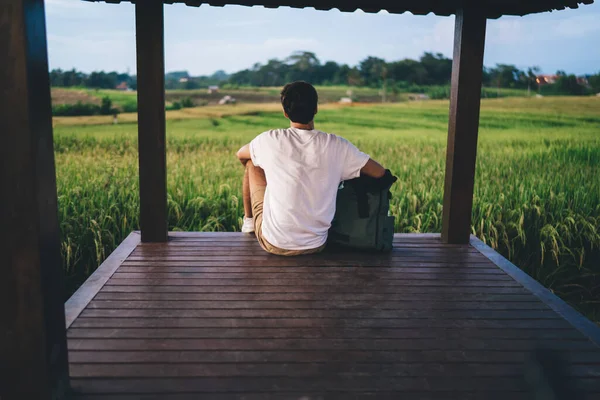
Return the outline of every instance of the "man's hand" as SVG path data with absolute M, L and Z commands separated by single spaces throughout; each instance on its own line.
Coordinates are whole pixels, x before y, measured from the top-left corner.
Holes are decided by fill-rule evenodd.
M 242 164 L 243 165 L 245 166 L 247 162 L 251 159 L 249 144 L 247 144 L 240 148 L 236 154 L 236 155 Z

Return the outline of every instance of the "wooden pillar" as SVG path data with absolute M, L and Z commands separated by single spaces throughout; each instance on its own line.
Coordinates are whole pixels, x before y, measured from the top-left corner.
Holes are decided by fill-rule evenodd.
M 1 400 L 24 399 L 64 399 L 68 386 L 68 370 L 64 306 L 65 292 L 60 248 L 50 95 L 44 5 L 43 0 L 3 0 L 0 4 L 0 127 L 0 279 L 0 396 Z
M 447 243 L 465 244 L 469 242 L 470 232 L 479 119 L 486 21 L 484 16 L 478 9 L 464 9 L 457 12 L 456 18 L 449 121 L 443 211 L 442 240 Z
M 167 202 L 166 179 L 165 111 L 164 64 L 164 41 L 163 6 L 162 0 L 147 0 L 137 2 L 135 6 L 136 22 L 137 66 L 138 120 L 140 199 L 140 218 L 141 238 L 142 242 L 163 242 L 167 240 Z

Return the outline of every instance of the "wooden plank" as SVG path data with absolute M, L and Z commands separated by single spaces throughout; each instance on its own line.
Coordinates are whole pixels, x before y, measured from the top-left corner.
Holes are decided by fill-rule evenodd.
M 4 0 L 0 4 L 0 129 L 2 140 L 0 151 L 1 166 L 0 171 L 0 305 L 0 396 L 4 399 L 40 399 L 63 398 L 69 384 L 63 304 L 64 282 L 60 249 L 52 126 L 44 4 L 43 0 Z
M 492 353 L 486 350 L 459 350 L 451 349 L 437 350 L 409 349 L 400 351 L 388 350 L 384 351 L 380 350 L 370 351 L 355 349 L 341 352 L 328 350 L 318 351 L 312 351 L 308 350 L 300 352 L 288 349 L 281 351 L 233 351 L 229 350 L 219 351 L 141 351 L 70 351 L 69 358 L 73 364 L 90 363 L 130 363 L 135 364 L 158 363 L 256 363 L 260 362 L 269 363 L 301 363 L 324 362 L 341 363 L 376 362 L 381 364 L 418 362 L 423 363 L 431 363 L 444 362 L 451 366 L 461 363 L 524 363 L 529 353 L 512 349 Z M 600 353 L 574 350 L 564 353 L 565 361 L 571 364 L 597 366 Z
M 374 302 L 393 301 L 418 302 L 442 302 L 449 303 L 474 301 L 483 303 L 488 302 L 495 302 L 501 304 L 506 304 L 516 302 L 532 302 L 541 303 L 536 297 L 530 294 L 509 294 L 470 293 L 458 295 L 449 293 L 391 293 L 339 293 L 333 292 L 311 293 L 204 293 L 200 292 L 186 293 L 136 292 L 119 292 L 101 291 L 95 296 L 95 300 L 127 300 L 146 301 L 153 300 L 157 301 L 186 302 L 194 301 L 245 302 L 265 301 L 286 302 L 310 301 L 316 304 L 320 302 L 343 301 L 370 301 Z
M 195 392 L 199 393 L 230 392 L 244 393 L 250 391 L 280 392 L 297 391 L 343 391 L 347 392 L 380 391 L 439 391 L 443 392 L 452 391 L 456 393 L 474 391 L 486 391 L 511 392 L 523 389 L 522 379 L 518 379 L 502 377 L 482 377 L 470 379 L 456 379 L 456 377 L 383 377 L 375 379 L 371 377 L 336 376 L 336 366 L 331 366 L 330 370 L 324 371 L 320 377 L 309 379 L 283 377 L 278 379 L 253 377 L 217 378 L 203 378 L 107 379 L 97 378 L 93 379 L 79 378 L 73 379 L 73 389 L 85 388 L 87 393 L 158 393 Z M 576 381 L 573 389 L 582 390 L 599 391 L 600 382 L 595 378 L 587 379 L 582 378 Z
M 403 310 L 550 310 L 547 305 L 538 301 L 502 303 L 496 302 L 462 301 L 447 302 L 443 301 L 395 301 L 383 300 L 373 301 L 342 299 L 344 300 L 306 301 L 190 301 L 150 300 L 139 301 L 133 300 L 93 300 L 86 309 L 145 309 L 173 309 L 177 310 L 190 309 L 208 310 L 243 309 L 273 310 L 277 309 L 306 310 L 356 309 Z
M 269 255 L 265 251 L 259 248 L 214 247 L 210 248 L 197 248 L 182 250 L 172 249 L 158 250 L 154 249 L 150 250 L 136 250 L 131 257 L 145 258 L 147 259 L 169 257 L 169 258 L 184 257 L 212 256 L 217 255 L 244 256 L 251 259 L 256 258 L 262 258 Z M 473 249 L 414 249 L 396 249 L 384 256 L 370 255 L 371 258 L 376 259 L 404 258 L 421 257 L 427 258 L 444 257 L 462 257 L 477 256 L 480 254 Z M 353 255 L 357 255 L 362 258 L 368 256 L 363 253 L 334 253 L 324 252 L 316 255 L 305 255 L 304 258 L 317 259 L 340 257 L 348 257 Z
M 471 245 L 477 249 L 516 281 L 546 304 L 559 315 L 566 320 L 586 337 L 587 337 L 600 348 L 600 327 L 582 315 L 561 299 L 513 264 L 473 235 L 471 237 Z
M 246 266 L 242 267 L 232 266 L 215 267 L 173 266 L 132 266 L 125 264 L 119 268 L 119 273 L 144 273 L 148 274 L 169 272 L 176 273 L 193 273 L 204 274 L 208 277 L 215 277 L 217 274 L 222 277 L 233 276 L 254 276 L 259 277 L 263 275 L 286 274 L 292 274 L 296 275 L 307 274 L 311 276 L 326 276 L 331 273 L 346 273 L 352 275 L 360 272 L 364 272 L 363 268 L 351 267 L 298 267 L 290 266 L 281 268 L 273 266 Z M 447 273 L 452 273 L 458 276 L 463 274 L 470 275 L 506 275 L 503 271 L 496 267 L 491 265 L 465 266 L 448 267 L 447 265 L 434 265 L 426 267 L 368 267 L 370 272 L 391 276 L 400 275 L 407 273 L 412 274 L 429 274 L 438 272 Z
M 454 400 L 457 396 L 456 392 L 443 392 L 419 391 L 385 392 L 381 391 L 375 392 L 359 392 L 333 391 L 329 390 L 325 392 L 287 391 L 285 393 L 243 392 L 243 400 L 295 400 L 300 399 L 304 400 L 313 399 L 346 400 L 350 398 L 354 400 L 396 400 L 400 399 L 405 400 Z M 513 400 L 531 400 L 531 393 L 524 391 L 499 392 L 491 391 L 478 391 L 474 392 L 459 392 L 460 400 L 505 400 L 509 398 Z M 232 393 L 161 393 L 160 400 L 200 400 L 204 399 L 217 400 L 240 400 L 240 394 Z M 80 395 L 75 398 L 83 400 L 157 400 L 156 395 L 152 394 L 112 394 Z M 584 393 L 577 396 L 577 400 L 597 400 L 598 393 Z
M 123 266 L 154 267 L 163 267 L 167 269 L 171 267 L 222 267 L 226 268 L 235 267 L 245 267 L 249 269 L 256 267 L 261 268 L 277 267 L 281 268 L 292 267 L 308 267 L 323 268 L 322 271 L 326 271 L 328 267 L 344 267 L 350 271 L 358 269 L 367 271 L 371 268 L 383 268 L 400 270 L 406 268 L 417 268 L 421 267 L 438 268 L 438 272 L 445 268 L 450 271 L 455 270 L 468 269 L 472 266 L 478 268 L 494 269 L 494 264 L 485 259 L 475 260 L 467 262 L 439 258 L 435 259 L 420 258 L 383 260 L 372 259 L 354 260 L 337 259 L 326 260 L 285 258 L 256 260 L 240 257 L 234 259 L 229 256 L 221 256 L 226 259 L 215 257 L 189 257 L 185 259 L 162 259 L 158 258 L 134 259 L 129 258 L 123 262 Z
M 212 351 L 231 350 L 268 351 L 293 349 L 298 351 L 305 350 L 324 350 L 345 351 L 357 349 L 364 350 L 405 350 L 412 349 L 435 350 L 445 350 L 451 348 L 458 348 L 468 350 L 480 350 L 497 351 L 512 350 L 529 351 L 537 346 L 542 346 L 546 349 L 557 350 L 593 350 L 595 346 L 588 341 L 572 341 L 548 339 L 544 340 L 495 339 L 491 340 L 469 338 L 459 339 L 373 339 L 369 340 L 353 339 L 270 339 L 266 340 L 249 338 L 240 339 L 122 339 L 102 338 L 104 339 L 72 339 L 68 341 L 69 350 L 154 351 L 161 350 L 185 351 L 194 350 L 208 350 Z
M 464 329 L 472 328 L 491 329 L 568 329 L 572 327 L 565 321 L 560 319 L 474 319 L 464 317 L 460 318 L 412 319 L 381 319 L 366 317 L 361 319 L 357 318 L 336 319 L 332 318 L 273 318 L 269 319 L 253 318 L 240 318 L 236 319 L 218 318 L 191 318 L 163 317 L 129 317 L 125 318 L 115 317 L 83 317 L 78 318 L 71 328 L 112 328 L 116 329 L 127 328 L 144 328 L 148 329 L 159 328 L 181 329 L 188 328 L 228 328 L 232 329 L 253 328 L 319 328 L 338 328 L 343 327 L 344 329 L 359 328 L 384 329 L 384 328 L 409 329 L 459 328 Z
M 399 273 L 395 274 L 385 273 L 374 273 L 368 270 L 357 272 L 326 272 L 311 274 L 301 273 L 243 274 L 245 273 L 233 274 L 182 272 L 157 272 L 150 274 L 142 272 L 116 272 L 111 279 L 116 280 L 141 279 L 177 279 L 200 280 L 208 282 L 213 280 L 240 283 L 264 282 L 266 284 L 274 284 L 281 282 L 297 281 L 301 285 L 308 281 L 318 281 L 322 284 L 348 283 L 353 282 L 357 283 L 363 280 L 377 280 L 396 281 L 431 280 L 435 281 L 448 280 L 458 280 L 504 281 L 513 282 L 512 278 L 504 274 L 455 273 L 451 272 L 415 273 Z
M 137 279 L 118 279 L 114 277 L 106 284 L 113 286 L 121 285 L 130 286 L 140 285 L 147 286 L 195 286 L 199 290 L 216 286 L 227 292 L 227 287 L 239 286 L 242 291 L 249 290 L 256 292 L 265 290 L 264 288 L 270 286 L 284 288 L 279 290 L 305 291 L 307 287 L 316 287 L 320 286 L 327 287 L 332 291 L 332 282 L 315 281 L 308 279 L 287 280 L 277 279 L 268 280 L 262 279 L 248 279 L 244 280 L 226 279 L 209 279 L 211 280 L 179 278 L 167 279 L 150 277 Z M 484 287 L 519 287 L 520 285 L 511 280 L 494 281 L 482 280 L 465 280 L 457 278 L 453 280 L 401 280 L 383 281 L 376 278 L 370 281 L 366 279 L 355 279 L 350 281 L 335 283 L 335 289 L 342 288 L 347 290 L 362 291 L 369 288 L 379 291 L 384 287 L 389 288 L 393 287 L 416 286 L 443 287 L 447 286 Z
M 165 117 L 164 56 L 164 25 L 163 6 L 162 2 L 152 1 L 136 2 L 135 9 L 136 29 L 137 63 L 138 136 L 139 156 L 140 202 L 140 216 L 141 238 L 142 242 L 167 242 L 167 200 L 166 177 L 166 149 L 165 136 L 166 128 Z
M 140 255 L 173 254 L 203 253 L 210 252 L 221 252 L 225 249 L 239 253 L 244 253 L 255 254 L 253 253 L 263 254 L 264 252 L 257 242 L 244 246 L 213 243 L 209 245 L 200 246 L 196 245 L 187 247 L 166 245 L 160 246 L 140 246 L 135 253 Z M 367 254 L 373 257 L 386 257 L 390 255 L 439 254 L 453 254 L 476 253 L 478 252 L 470 246 L 450 247 L 441 248 L 436 246 L 434 247 L 395 247 L 388 253 L 373 253 Z M 323 254 L 331 254 L 335 255 L 346 254 L 364 254 L 366 253 L 355 251 L 351 252 L 336 250 L 328 250 L 323 253 L 311 256 L 320 258 Z
M 189 267 L 241 267 L 252 268 L 253 266 L 260 267 L 335 267 L 358 268 L 385 267 L 402 268 L 409 267 L 413 268 L 418 267 L 446 267 L 450 268 L 471 267 L 475 268 L 479 267 L 490 268 L 495 266 L 487 260 L 465 263 L 454 261 L 445 262 L 439 259 L 433 260 L 424 260 L 420 258 L 396 260 L 378 260 L 376 259 L 356 260 L 349 261 L 340 259 L 334 260 L 315 260 L 299 258 L 278 257 L 255 263 L 246 262 L 242 264 L 242 260 L 228 261 L 218 259 L 216 258 L 188 261 L 168 261 L 140 260 L 125 260 L 122 265 L 126 266 Z
M 175 378 L 196 377 L 200 378 L 209 377 L 254 377 L 263 378 L 270 377 L 277 378 L 294 377 L 317 378 L 326 370 L 332 367 L 331 363 L 243 363 L 232 364 L 212 363 L 198 364 L 194 363 L 182 364 L 159 363 L 155 364 L 137 364 L 133 365 L 118 363 L 96 364 L 80 364 L 73 366 L 71 375 L 75 378 L 98 377 L 109 378 Z M 370 376 L 375 381 L 380 377 L 460 377 L 465 378 L 492 377 L 510 377 L 521 378 L 523 366 L 517 363 L 457 363 L 449 366 L 445 363 L 424 363 L 392 363 L 388 364 L 372 363 L 346 363 L 335 366 L 335 375 L 361 377 Z M 600 375 L 600 365 L 598 366 L 565 366 L 563 378 L 573 377 L 584 378 L 592 378 Z
M 300 257 L 306 262 L 311 262 L 344 261 L 351 264 L 352 260 L 361 261 L 417 261 L 436 261 L 444 263 L 450 262 L 459 263 L 464 263 L 487 262 L 487 260 L 478 253 L 450 254 L 391 254 L 385 257 L 376 257 L 366 254 L 324 254 L 316 256 L 306 255 Z M 201 261 L 205 260 L 226 261 L 237 261 L 244 264 L 260 262 L 266 262 L 279 260 L 283 256 L 278 256 L 267 253 L 248 254 L 224 251 L 205 253 L 201 252 L 192 255 L 180 254 L 159 254 L 147 256 L 145 255 L 131 255 L 127 261 Z
M 145 339 L 149 338 L 158 339 L 162 338 L 199 339 L 242 339 L 246 338 L 261 339 L 315 339 L 322 338 L 371 339 L 434 339 L 438 338 L 451 339 L 466 338 L 485 339 L 545 339 L 588 340 L 574 329 L 529 329 L 483 328 L 479 327 L 471 328 L 424 328 L 420 329 L 410 328 L 405 329 L 393 328 L 346 328 L 342 329 L 322 328 L 240 328 L 236 329 L 224 328 L 184 328 L 176 329 L 163 327 L 154 329 L 142 328 L 70 328 L 68 335 L 68 339 L 91 339 L 114 338 Z
M 329 319 L 423 319 L 435 318 L 444 319 L 561 319 L 553 310 L 444 310 L 394 310 L 360 309 L 305 310 L 260 310 L 238 309 L 214 310 L 181 309 L 177 310 L 149 309 L 87 309 L 80 315 L 84 317 L 119 318 L 170 318 L 176 315 L 180 318 L 296 318 L 318 319 L 320 318 Z
M 140 241 L 140 234 L 136 232 L 132 232 L 128 236 L 106 259 L 97 269 L 69 299 L 64 305 L 66 317 L 66 328 L 68 329 L 78 316 L 110 278 L 134 249 Z
M 202 240 L 182 241 L 172 239 L 168 242 L 164 243 L 142 243 L 139 249 L 179 249 L 216 247 L 255 248 L 260 246 L 256 240 L 233 240 L 229 238 L 223 241 L 223 238 L 215 237 Z M 397 241 L 393 241 L 394 249 L 469 249 L 470 245 L 450 244 L 438 242 L 422 241 Z
M 476 159 L 484 49 L 486 28 L 486 18 L 478 8 L 465 8 L 457 11 L 456 15 L 450 105 L 443 209 L 442 240 L 447 243 L 468 243 L 471 229 L 471 218 Z
M 177 239 L 181 240 L 201 238 L 222 237 L 226 237 L 238 239 L 256 240 L 253 234 L 247 234 L 239 232 L 194 232 L 172 231 L 169 233 L 169 237 L 173 240 Z M 401 240 L 405 239 L 407 240 L 430 241 L 440 241 L 441 236 L 440 233 L 394 233 L 394 240 Z
M 358 290 L 356 286 L 347 285 L 334 287 L 325 285 L 319 286 L 303 287 L 287 286 L 283 287 L 279 286 L 204 286 L 200 288 L 194 285 L 185 286 L 179 285 L 147 285 L 143 284 L 133 285 L 112 285 L 110 281 L 103 288 L 100 292 L 141 293 L 149 292 L 160 293 L 194 293 L 217 294 L 271 294 L 294 293 L 311 294 L 316 293 L 339 294 L 354 294 L 358 293 L 369 294 L 427 294 L 431 295 L 444 294 L 452 294 L 458 296 L 465 294 L 530 294 L 521 286 L 489 286 L 483 287 L 475 285 L 466 286 L 460 283 L 445 285 L 391 286 L 376 286 L 364 287 Z
M 452 400 L 454 396 L 446 392 L 433 393 L 428 391 L 420 392 L 354 392 L 350 393 L 343 391 L 339 392 L 329 391 L 325 392 L 289 391 L 282 393 L 249 392 L 245 391 L 242 398 L 246 400 L 304 400 L 313 399 L 344 400 L 350 399 L 355 400 L 396 400 L 400 398 L 404 400 Z M 200 400 L 204 399 L 215 400 L 239 400 L 241 396 L 239 393 L 161 393 L 160 400 Z M 78 395 L 75 399 L 82 400 L 157 400 L 157 396 L 153 394 L 112 394 Z M 477 400 L 481 399 L 492 400 L 506 400 L 507 392 L 480 391 L 481 392 L 460 392 L 460 400 Z M 508 392 L 510 400 L 531 400 L 531 394 L 524 392 Z M 577 400 L 596 400 L 596 398 L 588 397 L 582 397 Z

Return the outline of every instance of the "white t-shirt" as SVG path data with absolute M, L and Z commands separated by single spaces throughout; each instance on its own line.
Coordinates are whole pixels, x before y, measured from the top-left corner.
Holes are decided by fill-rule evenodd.
M 294 128 L 269 130 L 256 137 L 249 145 L 252 162 L 265 171 L 267 186 L 264 198 L 262 232 L 265 239 L 274 246 L 289 250 L 301 250 L 312 249 L 322 246 L 327 241 L 327 234 L 334 216 L 337 191 L 341 181 L 358 177 L 369 157 L 344 138 L 316 130 L 305 130 Z

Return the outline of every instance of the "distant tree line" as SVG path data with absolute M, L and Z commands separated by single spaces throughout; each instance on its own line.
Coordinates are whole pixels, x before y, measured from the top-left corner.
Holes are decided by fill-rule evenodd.
M 64 71 L 60 69 L 55 69 L 50 72 L 50 82 L 52 87 L 84 87 L 102 89 L 114 89 L 120 84 L 125 83 L 130 88 L 134 90 L 138 87 L 136 77 L 125 73 L 97 71 L 87 74 L 74 69 Z
M 451 78 L 452 60 L 439 53 L 424 53 L 418 60 L 408 59 L 389 62 L 377 57 L 367 57 L 354 66 L 329 61 L 322 63 L 313 52 L 298 51 L 283 60 L 271 59 L 264 64 L 256 63 L 250 68 L 239 71 L 229 75 L 223 71 L 218 71 L 209 76 L 192 77 L 185 71 L 170 72 L 165 75 L 165 89 L 194 89 L 205 88 L 213 85 L 248 86 L 281 86 L 290 81 L 305 80 L 317 85 L 344 85 L 373 87 L 396 91 L 400 90 L 405 91 L 425 86 L 448 86 Z M 522 70 L 513 65 L 498 64 L 494 67 L 485 67 L 483 73 L 483 86 L 490 88 L 505 88 L 538 90 L 545 94 L 583 94 L 600 92 L 600 74 L 587 76 L 587 85 L 582 83 L 575 75 L 569 75 L 562 71 L 557 72 L 558 78 L 554 84 L 538 86 L 539 67 L 532 67 Z M 74 70 L 65 71 L 59 69 L 50 71 L 51 86 L 66 87 L 74 86 L 105 89 L 114 88 L 124 83 L 127 88 L 136 89 L 137 84 L 135 76 L 124 73 L 99 71 L 88 74 Z

